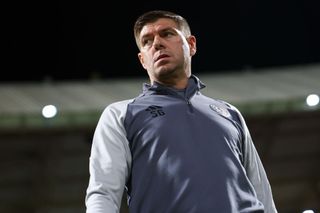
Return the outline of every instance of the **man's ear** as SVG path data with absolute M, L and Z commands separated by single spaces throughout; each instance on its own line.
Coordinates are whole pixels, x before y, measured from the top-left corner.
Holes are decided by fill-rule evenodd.
M 138 56 L 139 60 L 144 69 L 146 69 L 145 63 L 144 62 L 143 57 L 140 51 L 138 54 Z
M 190 51 L 190 56 L 191 56 L 195 55 L 196 51 L 196 40 L 195 36 L 191 36 L 193 35 L 189 36 L 187 40 L 189 45 Z

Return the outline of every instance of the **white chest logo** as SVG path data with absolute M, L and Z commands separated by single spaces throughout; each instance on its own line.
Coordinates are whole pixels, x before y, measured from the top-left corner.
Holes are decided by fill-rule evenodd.
M 209 105 L 210 109 L 211 109 L 217 113 L 225 117 L 229 117 L 231 116 L 228 110 L 224 108 L 222 108 L 212 104 Z

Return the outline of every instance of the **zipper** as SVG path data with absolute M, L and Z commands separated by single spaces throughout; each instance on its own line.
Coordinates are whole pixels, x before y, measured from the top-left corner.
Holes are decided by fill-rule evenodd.
M 196 93 L 197 95 L 197 91 L 196 91 L 188 98 L 182 96 L 176 92 L 169 89 L 165 91 L 168 93 L 166 94 L 169 94 L 177 98 L 181 99 L 185 101 L 189 109 L 190 113 L 193 113 L 194 111 L 193 106 L 190 100 Z
M 190 102 L 191 96 L 190 99 L 185 99 L 187 103 L 189 109 L 192 114 L 194 111 L 192 104 L 191 102 Z
M 189 109 L 189 112 L 192 113 L 194 112 L 193 106 L 190 100 L 196 93 L 196 92 L 193 94 L 188 98 L 184 97 L 173 91 L 170 91 L 171 94 L 176 97 L 184 100 L 186 103 Z

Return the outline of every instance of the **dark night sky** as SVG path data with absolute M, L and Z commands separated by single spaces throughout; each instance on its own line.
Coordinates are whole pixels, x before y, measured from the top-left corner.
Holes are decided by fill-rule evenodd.
M 181 14 L 189 21 L 193 33 L 197 38 L 198 51 L 193 60 L 193 73 L 208 72 L 223 72 L 253 68 L 258 68 L 320 62 L 320 1 L 292 0 L 230 1 L 187 1 L 120 1 L 116 3 L 111 1 L 68 1 L 37 3 L 11 3 L 2 9 L 7 11 L 5 23 L 2 28 L 5 35 L 5 55 L 2 70 L 1 81 L 39 81 L 50 79 L 55 81 L 68 80 L 84 80 L 96 77 L 107 79 L 117 77 L 126 77 L 146 75 L 138 61 L 137 55 L 138 51 L 133 36 L 133 24 L 138 15 L 150 9 L 158 9 L 171 10 Z

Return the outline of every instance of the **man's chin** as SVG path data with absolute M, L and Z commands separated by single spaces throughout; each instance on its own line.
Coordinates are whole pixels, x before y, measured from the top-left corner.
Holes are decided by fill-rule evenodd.
M 165 78 L 163 79 L 172 78 L 174 75 L 175 77 L 175 70 L 166 68 L 163 68 L 157 72 L 157 76 L 160 78 Z

